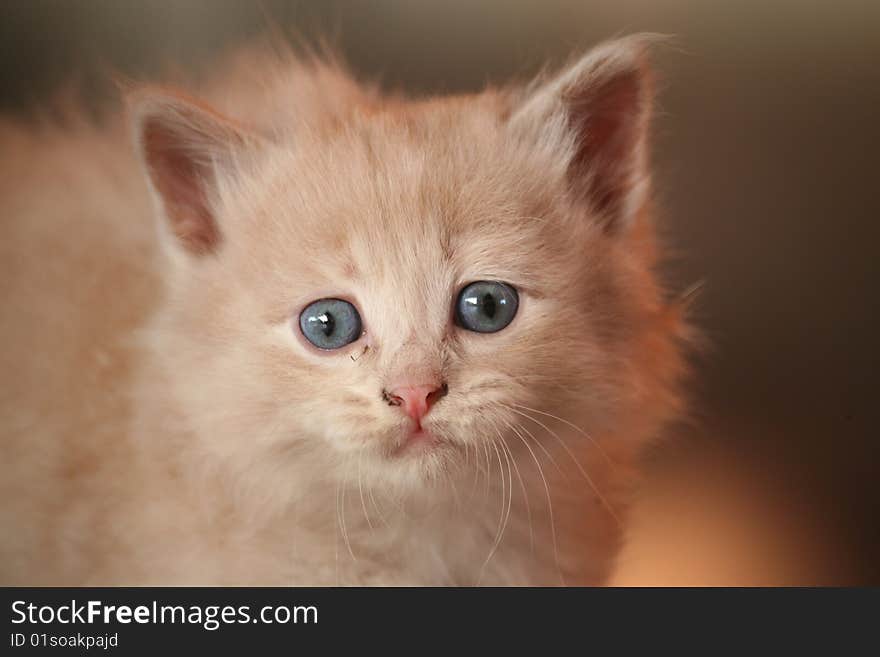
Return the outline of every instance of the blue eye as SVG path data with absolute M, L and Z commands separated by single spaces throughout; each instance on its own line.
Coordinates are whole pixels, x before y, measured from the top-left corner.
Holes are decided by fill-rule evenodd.
M 504 283 L 487 281 L 478 281 L 468 285 L 460 292 L 456 305 L 456 319 L 458 324 L 468 330 L 483 333 L 493 333 L 501 330 L 510 324 L 516 314 L 518 307 L 518 294 L 514 288 Z
M 300 328 L 307 340 L 320 349 L 331 350 L 338 349 L 357 340 L 363 331 L 360 317 L 356 309 L 351 303 L 338 299 L 330 298 L 318 300 L 308 305 L 302 312 L 299 319 Z

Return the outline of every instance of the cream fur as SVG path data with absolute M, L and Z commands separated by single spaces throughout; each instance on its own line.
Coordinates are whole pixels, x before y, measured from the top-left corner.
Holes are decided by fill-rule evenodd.
M 227 158 L 210 157 L 214 175 L 208 201 L 223 239 L 214 253 L 188 253 L 168 230 L 167 199 L 147 181 L 125 121 L 32 128 L 9 121 L 0 127 L 0 288 L 3 304 L 0 439 L 4 456 L 0 484 L 0 581 L 4 584 L 312 584 L 426 585 L 602 584 L 613 562 L 641 451 L 679 411 L 681 319 L 658 286 L 645 143 L 650 93 L 642 37 L 604 44 L 555 78 L 526 88 L 490 89 L 478 95 L 420 100 L 382 97 L 375 89 L 354 83 L 340 68 L 262 52 L 243 55 L 195 94 L 239 124 L 211 116 L 233 131 L 246 123 L 255 137 Z M 638 83 L 639 105 L 613 109 L 633 113 L 633 139 L 619 173 L 628 180 L 613 231 L 572 188 L 571 164 L 578 148 L 561 91 L 624 75 Z M 404 416 L 381 400 L 381 387 L 413 371 L 440 373 L 450 390 L 428 415 L 427 425 L 445 443 L 424 455 L 389 456 L 403 435 Z M 510 327 L 491 336 L 468 333 L 452 325 L 452 302 L 464 283 L 487 279 L 504 280 L 520 289 L 521 309 Z M 335 354 L 318 354 L 299 339 L 296 318 L 303 305 L 327 295 L 356 300 L 366 327 L 366 337 Z M 145 116 L 162 115 L 176 98 L 153 88 L 130 95 L 136 144 Z

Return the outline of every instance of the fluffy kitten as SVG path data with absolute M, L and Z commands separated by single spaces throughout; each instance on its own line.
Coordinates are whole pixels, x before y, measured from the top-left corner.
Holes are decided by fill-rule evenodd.
M 652 92 L 645 57 L 648 37 L 633 37 L 603 44 L 565 69 L 527 85 L 427 100 L 383 96 L 331 65 L 266 52 L 242 56 L 194 99 L 161 86 L 130 89 L 127 122 L 32 128 L 3 123 L 0 186 L 3 341 L 0 579 L 3 584 L 365 584 L 369 585 L 590 584 L 603 583 L 613 562 L 640 452 L 679 411 L 682 319 L 658 286 L 646 142 Z

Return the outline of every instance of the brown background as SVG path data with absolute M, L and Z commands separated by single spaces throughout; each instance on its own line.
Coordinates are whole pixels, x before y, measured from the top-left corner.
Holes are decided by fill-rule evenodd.
M 356 70 L 417 92 L 477 89 L 487 81 L 523 75 L 610 36 L 645 30 L 675 35 L 674 45 L 659 54 L 663 82 L 657 126 L 656 159 L 664 227 L 676 254 L 667 271 L 674 290 L 706 281 L 694 315 L 713 345 L 697 360 L 696 425 L 652 456 L 652 477 L 636 517 L 636 539 L 621 580 L 628 583 L 880 583 L 880 504 L 876 388 L 880 330 L 877 293 L 880 214 L 880 2 L 793 0 L 580 2 L 557 0 L 382 0 L 351 2 L 176 0 L 6 0 L 0 8 L 0 108 L 21 110 L 74 78 L 87 90 L 106 68 L 146 76 L 170 62 L 210 66 L 212 54 L 276 23 L 307 36 L 330 35 Z

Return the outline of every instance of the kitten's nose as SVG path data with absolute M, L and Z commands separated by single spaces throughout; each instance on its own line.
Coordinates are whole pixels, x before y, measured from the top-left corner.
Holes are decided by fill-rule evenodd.
M 427 414 L 434 403 L 448 392 L 448 386 L 444 383 L 439 385 L 435 384 L 404 385 L 396 387 L 389 391 L 385 392 L 384 396 L 391 405 L 400 406 L 405 413 L 418 422 Z

